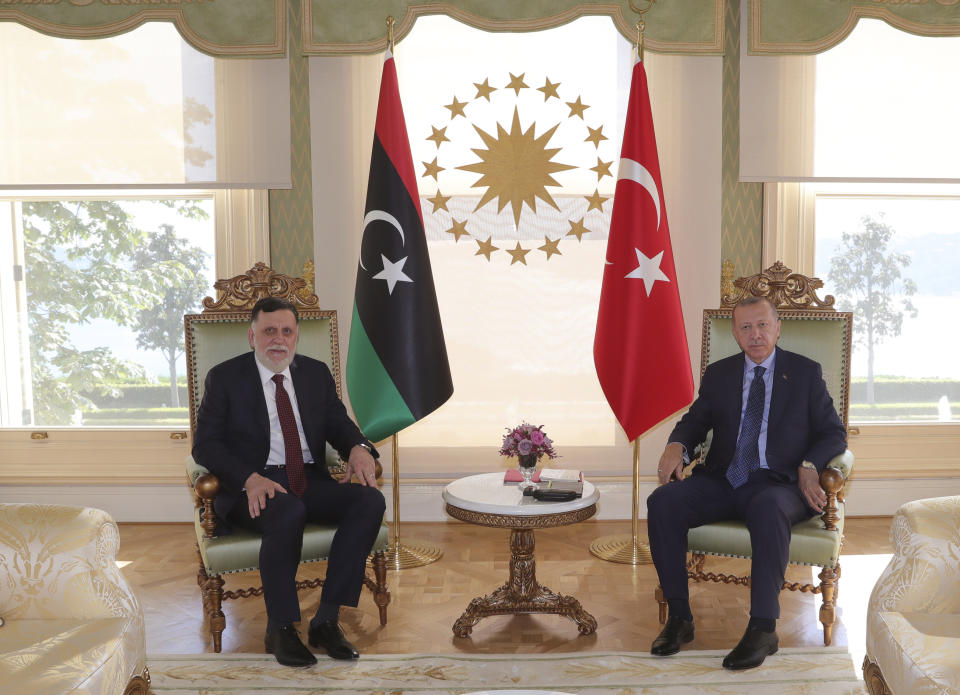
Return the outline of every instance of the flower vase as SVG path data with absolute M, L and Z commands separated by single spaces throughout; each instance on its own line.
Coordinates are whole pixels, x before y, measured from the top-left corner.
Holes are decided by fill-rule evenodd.
M 538 460 L 536 454 L 520 454 L 518 457 L 518 469 L 523 479 L 519 486 L 521 490 L 534 486 L 532 479 L 535 472 Z

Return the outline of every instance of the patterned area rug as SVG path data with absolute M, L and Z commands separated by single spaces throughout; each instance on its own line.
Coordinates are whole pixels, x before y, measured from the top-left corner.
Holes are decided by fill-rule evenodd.
M 346 695 L 371 694 L 408 695 L 457 695 L 477 691 L 546 691 L 584 695 L 639 695 L 646 692 L 661 695 L 755 695 L 865 695 L 866 691 L 847 650 L 827 647 L 783 649 L 759 668 L 741 672 L 729 672 L 720 667 L 725 651 L 685 651 L 668 659 L 627 652 L 593 652 L 540 655 L 365 655 L 357 662 L 343 663 L 321 657 L 317 666 L 299 669 L 279 666 L 271 656 L 246 654 L 156 655 L 147 658 L 155 695 L 263 695 L 270 692 L 285 695 Z

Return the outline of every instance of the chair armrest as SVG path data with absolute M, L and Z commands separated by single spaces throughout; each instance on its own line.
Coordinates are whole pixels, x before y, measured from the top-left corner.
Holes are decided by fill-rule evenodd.
M 213 501 L 219 490 L 219 479 L 203 466 L 195 462 L 192 456 L 188 455 L 186 459 L 186 468 L 187 476 L 195 494 L 196 507 L 201 509 L 200 514 L 200 522 L 206 538 L 215 538 L 216 519 L 213 507 Z
M 847 448 L 843 453 L 836 456 L 828 462 L 826 467 L 835 469 L 840 472 L 844 479 L 847 479 L 851 474 L 854 463 L 854 454 Z
M 827 497 L 827 501 L 821 516 L 826 530 L 836 531 L 839 511 L 838 504 L 843 502 L 843 490 L 845 482 L 852 470 L 854 461 L 854 456 L 848 448 L 842 453 L 829 461 L 820 476 L 819 482 Z

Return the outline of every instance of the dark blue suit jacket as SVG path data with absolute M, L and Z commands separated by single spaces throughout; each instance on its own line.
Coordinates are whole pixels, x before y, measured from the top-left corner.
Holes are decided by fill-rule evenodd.
M 240 497 L 245 481 L 253 472 L 262 472 L 269 454 L 269 421 L 264 392 L 252 350 L 215 366 L 206 375 L 204 396 L 199 409 L 192 453 L 195 461 L 215 474 L 222 484 L 213 505 L 217 514 L 223 520 Z M 330 443 L 345 461 L 354 445 L 369 443 L 356 425 L 349 417 L 337 394 L 334 379 L 325 363 L 297 354 L 290 366 L 300 417 L 309 449 L 319 469 L 329 475 L 325 465 L 326 441 Z
M 793 481 L 798 479 L 797 469 L 804 460 L 811 461 L 821 473 L 827 463 L 846 449 L 846 432 L 823 381 L 821 366 L 815 361 L 777 347 L 767 433 L 766 458 L 770 469 Z M 668 441 L 682 443 L 690 453 L 704 441 L 709 430 L 714 431 L 702 472 L 723 476 L 734 454 L 740 421 L 745 356 L 742 352 L 708 365 L 703 376 L 697 398 L 673 430 Z

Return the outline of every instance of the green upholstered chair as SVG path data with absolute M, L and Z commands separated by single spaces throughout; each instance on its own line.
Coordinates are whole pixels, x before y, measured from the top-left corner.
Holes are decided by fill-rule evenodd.
M 216 282 L 217 299 L 204 298 L 202 314 L 185 316 L 186 355 L 190 406 L 191 433 L 195 432 L 197 414 L 202 398 L 206 372 L 213 366 L 249 349 L 247 334 L 252 306 L 263 296 L 277 296 L 293 302 L 298 308 L 300 337 L 297 352 L 321 360 L 330 367 L 340 395 L 341 383 L 336 311 L 316 309 L 318 301 L 305 280 L 277 274 L 261 262 L 245 274 Z M 200 565 L 197 578 L 215 652 L 221 652 L 221 636 L 225 626 L 225 617 L 221 609 L 222 600 L 262 595 L 262 587 L 224 591 L 224 575 L 258 569 L 260 535 L 239 529 L 218 537 L 213 505 L 219 484 L 216 476 L 187 456 L 186 469 L 198 511 L 194 520 Z M 386 625 L 386 609 L 391 597 L 387 588 L 385 551 L 388 546 L 388 529 L 383 525 L 371 551 L 374 578 L 365 577 L 364 583 L 373 592 L 381 625 Z M 301 563 L 327 560 L 336 526 L 308 524 L 304 533 Z M 336 452 L 327 444 L 326 461 L 334 475 L 342 475 L 343 467 Z M 314 588 L 322 584 L 322 579 L 298 580 L 298 589 Z M 382 473 L 378 463 L 377 479 Z
M 831 295 L 821 301 L 814 292 L 824 284 L 818 279 L 796 274 L 778 262 L 762 273 L 736 280 L 724 295 L 720 309 L 703 311 L 701 377 L 708 364 L 740 351 L 731 330 L 733 308 L 741 299 L 752 295 L 768 297 L 777 307 L 781 322 L 781 335 L 778 346 L 809 357 L 822 365 L 824 379 L 844 426 L 848 422 L 852 313 L 834 311 Z M 849 450 L 831 460 L 819 480 L 828 497 L 824 514 L 793 526 L 789 563 L 820 567 L 819 585 L 784 582 L 784 589 L 823 594 L 820 618 L 824 631 L 824 645 L 831 645 L 838 580 L 840 576 L 839 554 L 843 539 L 845 511 L 843 487 L 852 470 L 854 458 Z M 752 554 L 749 534 L 743 522 L 728 520 L 691 529 L 688 534 L 689 577 L 696 581 L 711 581 L 749 586 L 749 576 L 738 576 L 704 571 L 705 555 L 750 559 Z M 667 606 L 659 585 L 656 590 L 661 624 L 666 620 Z M 704 460 L 709 441 L 700 450 L 700 459 Z

